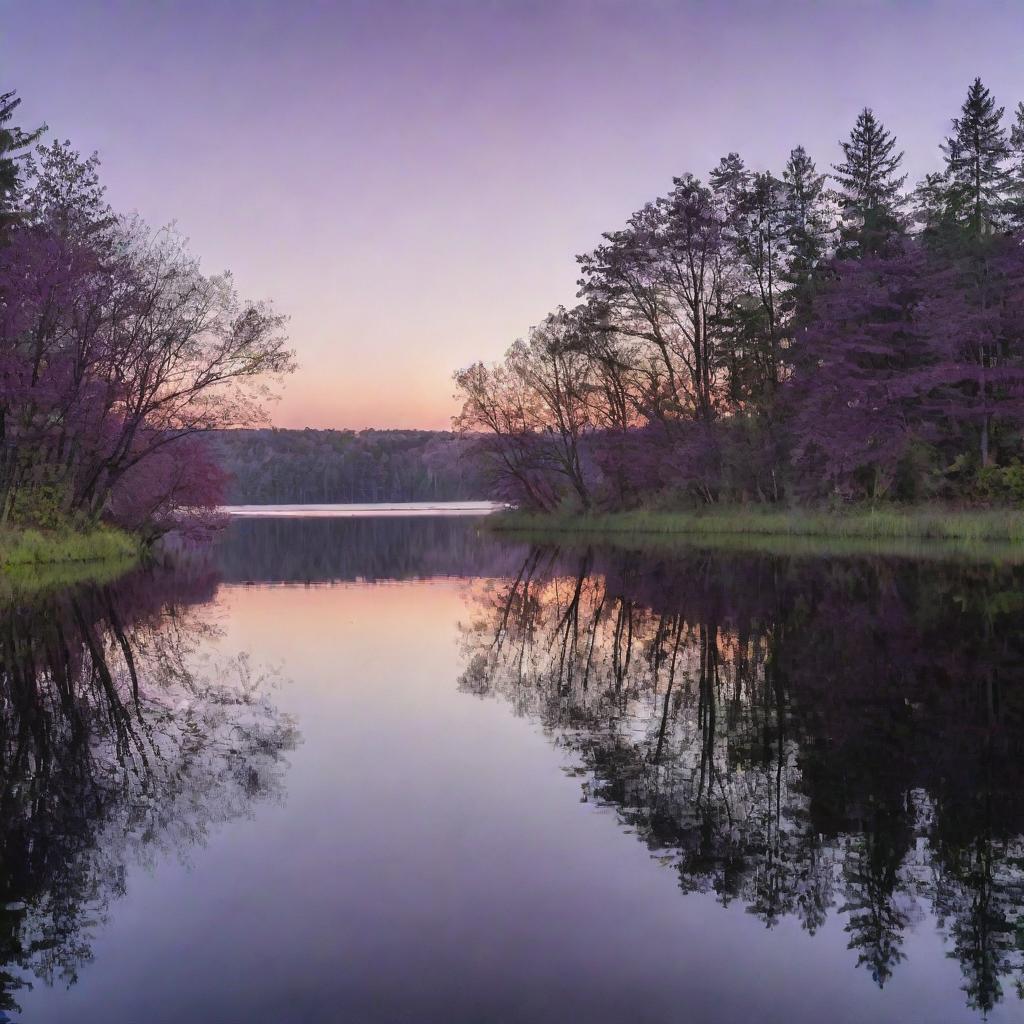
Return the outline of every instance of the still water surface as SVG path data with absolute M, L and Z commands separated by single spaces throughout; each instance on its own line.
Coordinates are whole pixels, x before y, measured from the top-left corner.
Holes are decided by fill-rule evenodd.
M 0 1005 L 21 1022 L 413 1022 L 566 1021 L 812 1022 L 1020 1020 L 1024 939 L 1024 570 L 961 562 L 692 553 L 656 556 L 587 549 L 532 548 L 485 534 L 472 518 L 238 519 L 213 557 L 103 585 L 84 585 L 6 605 L 0 629 L 4 698 Z

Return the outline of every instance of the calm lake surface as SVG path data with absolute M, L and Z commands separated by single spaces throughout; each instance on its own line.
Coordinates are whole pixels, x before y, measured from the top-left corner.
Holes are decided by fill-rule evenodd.
M 5 603 L 0 638 L 4 684 L 0 1004 L 12 1020 L 31 1022 L 592 1022 L 934 1022 L 1021 1020 L 1024 922 L 1024 569 L 963 561 L 796 557 L 700 552 L 656 556 L 597 549 L 536 548 L 483 533 L 475 517 L 237 518 L 213 553 L 198 553 L 177 571 L 153 571 Z

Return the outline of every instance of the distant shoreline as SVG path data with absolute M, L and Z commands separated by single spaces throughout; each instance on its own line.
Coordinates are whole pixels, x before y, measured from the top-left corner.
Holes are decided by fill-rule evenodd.
M 503 510 L 506 506 L 501 503 L 488 501 L 426 501 L 418 502 L 271 504 L 229 505 L 220 507 L 219 512 L 234 518 L 335 518 L 425 516 L 475 516 L 490 515 Z

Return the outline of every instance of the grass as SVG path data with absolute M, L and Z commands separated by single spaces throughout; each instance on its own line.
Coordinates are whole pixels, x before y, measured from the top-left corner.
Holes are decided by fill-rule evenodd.
M 1024 510 L 948 510 L 929 506 L 909 509 L 866 509 L 835 512 L 722 508 L 699 512 L 642 510 L 607 514 L 541 514 L 513 512 L 492 516 L 487 527 L 502 532 L 515 532 L 535 541 L 568 540 L 609 542 L 634 548 L 655 548 L 682 544 L 791 554 L 866 553 L 903 554 L 919 557 L 934 554 L 962 553 L 1006 560 L 1024 560 Z
M 104 526 L 85 531 L 21 529 L 12 528 L 0 530 L 0 571 L 7 572 L 15 571 L 22 572 L 43 566 L 71 563 L 132 563 L 138 559 L 140 552 L 139 542 L 129 534 L 120 530 Z

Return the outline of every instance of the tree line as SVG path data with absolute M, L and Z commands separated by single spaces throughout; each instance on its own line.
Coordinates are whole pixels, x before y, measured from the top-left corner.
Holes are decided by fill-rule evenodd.
M 263 428 L 218 431 L 213 437 L 214 449 L 228 478 L 226 496 L 231 504 L 315 504 L 420 501 L 477 500 L 487 498 L 488 486 L 477 464 L 465 457 L 467 442 L 450 432 L 419 430 L 296 430 Z
M 268 304 L 240 300 L 229 274 L 207 275 L 174 229 L 153 230 L 137 217 L 117 214 L 107 202 L 96 155 L 83 157 L 66 141 L 38 142 L 46 127 L 27 130 L 14 126 L 20 101 L 13 91 L 0 95 L 0 524 L 71 525 L 107 519 L 132 529 L 159 532 L 215 508 L 223 499 L 226 480 L 203 436 L 213 429 L 263 422 L 268 387 L 294 364 L 284 336 L 284 320 Z
M 550 313 L 493 366 L 476 363 L 454 374 L 461 411 L 456 420 L 500 495 L 530 507 L 627 507 L 654 500 L 704 503 L 938 499 L 983 502 L 1024 498 L 1024 467 L 1020 464 L 1024 378 L 1024 102 L 1008 117 L 979 78 L 974 80 L 941 148 L 942 166 L 909 189 L 897 140 L 870 108 L 863 109 L 827 173 L 798 145 L 780 173 L 749 168 L 738 153 L 728 153 L 704 179 L 688 173 L 673 179 L 671 191 L 646 204 L 591 251 L 579 256 L 579 304 Z

